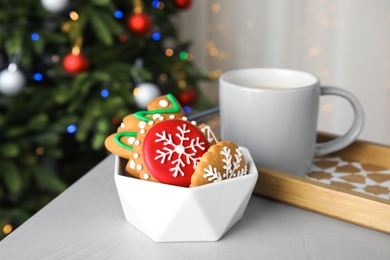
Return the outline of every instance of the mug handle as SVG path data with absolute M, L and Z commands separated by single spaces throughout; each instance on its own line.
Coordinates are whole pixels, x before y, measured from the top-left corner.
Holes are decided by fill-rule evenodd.
M 321 86 L 321 91 L 320 95 L 334 95 L 342 97 L 348 100 L 352 106 L 354 113 L 354 120 L 352 125 L 349 129 L 345 134 L 334 139 L 330 141 L 322 143 L 317 143 L 315 149 L 315 156 L 323 155 L 337 151 L 347 146 L 353 142 L 357 137 L 360 133 L 363 128 L 364 122 L 364 112 L 362 107 L 360 103 L 356 97 L 351 93 L 343 89 L 335 87 L 325 86 Z

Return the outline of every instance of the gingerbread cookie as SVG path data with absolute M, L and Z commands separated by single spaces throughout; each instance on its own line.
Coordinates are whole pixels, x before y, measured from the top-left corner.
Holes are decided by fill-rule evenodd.
M 108 137 L 105 142 L 107 149 L 121 157 L 129 159 L 125 169 L 131 176 L 146 180 L 187 187 L 190 185 L 191 177 L 197 164 L 204 152 L 206 152 L 210 145 L 215 144 L 217 141 L 209 126 L 204 124 L 199 127 L 196 126 L 196 122 L 188 122 L 181 107 L 175 98 L 170 93 L 169 95 L 158 97 L 148 104 L 148 111 L 140 111 L 125 117 L 122 124 L 117 133 Z
M 143 129 L 147 123 L 156 119 L 156 118 L 165 119 L 179 117 L 183 117 L 185 114 L 179 103 L 172 94 L 166 94 L 168 95 L 158 97 L 149 103 L 147 111 L 139 111 L 133 114 L 131 114 L 125 117 L 120 127 L 118 128 L 117 133 L 113 134 L 106 138 L 105 143 L 106 148 L 111 152 L 119 156 L 127 159 L 131 159 L 133 154 L 133 145 L 136 141 L 137 133 Z
M 194 173 L 191 178 L 191 183 L 190 187 L 194 187 L 204 185 L 210 183 L 217 182 L 222 180 L 234 178 L 239 176 L 246 175 L 248 171 L 244 156 L 240 148 L 235 144 L 231 142 L 219 142 L 216 144 L 211 146 L 208 151 L 204 153 L 200 161 L 197 165 Z

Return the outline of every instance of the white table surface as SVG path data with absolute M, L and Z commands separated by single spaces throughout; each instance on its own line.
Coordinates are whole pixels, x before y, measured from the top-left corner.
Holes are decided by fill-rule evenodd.
M 372 230 L 260 197 L 252 196 L 243 218 L 217 242 L 169 243 L 156 243 L 125 221 L 120 204 L 113 177 L 114 163 L 114 156 L 110 155 L 98 165 L 7 237 L 0 242 L 0 259 L 163 259 L 333 259 L 390 259 L 390 235 Z

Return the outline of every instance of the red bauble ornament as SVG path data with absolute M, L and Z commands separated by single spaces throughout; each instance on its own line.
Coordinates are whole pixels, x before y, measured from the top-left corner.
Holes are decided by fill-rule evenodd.
M 150 31 L 152 24 L 152 22 L 150 16 L 144 13 L 139 13 L 141 14 L 132 14 L 128 19 L 127 24 L 129 29 L 135 34 L 142 35 L 146 34 Z
M 64 69 L 68 72 L 71 73 L 77 73 L 85 71 L 89 68 L 89 61 L 87 57 L 85 55 L 81 54 L 76 55 L 71 53 L 64 57 L 63 64 Z
M 190 7 L 192 3 L 192 1 L 190 0 L 174 0 L 174 3 L 177 8 L 182 9 L 186 9 Z
M 195 89 L 190 89 L 180 93 L 178 99 L 181 105 L 184 106 L 190 106 L 194 105 L 197 99 L 197 93 Z

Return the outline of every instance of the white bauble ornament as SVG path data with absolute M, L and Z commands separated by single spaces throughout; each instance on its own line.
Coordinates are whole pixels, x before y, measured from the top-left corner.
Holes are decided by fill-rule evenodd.
M 57 13 L 62 11 L 65 10 L 69 3 L 69 0 L 41 0 L 41 3 L 43 7 L 47 10 L 51 12 Z
M 136 103 L 138 107 L 143 109 L 147 107 L 148 103 L 157 97 L 161 95 L 161 91 L 160 90 L 155 84 L 151 83 L 139 83 L 134 90 L 134 98 Z
M 4 94 L 5 95 L 10 96 L 18 94 L 24 87 L 26 82 L 26 79 L 23 73 L 18 69 L 16 64 L 12 63 L 8 66 L 8 68 L 0 72 L 0 93 Z

